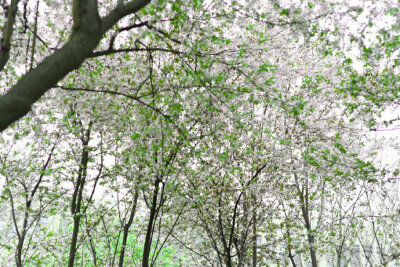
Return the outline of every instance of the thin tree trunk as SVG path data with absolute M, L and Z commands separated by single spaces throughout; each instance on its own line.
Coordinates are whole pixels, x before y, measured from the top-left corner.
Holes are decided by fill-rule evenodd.
M 23 246 L 25 239 L 27 226 L 28 218 L 28 211 L 26 210 L 25 212 L 23 226 L 20 238 L 18 239 L 18 243 L 16 253 L 16 261 L 17 267 L 21 267 L 23 266 L 22 259 L 22 252 Z
M 87 233 L 89 237 L 89 241 L 90 247 L 92 254 L 93 261 L 94 267 L 97 267 L 97 255 L 95 245 L 93 244 L 93 240 L 91 236 L 90 235 L 89 230 Z
M 339 202 L 339 237 L 342 237 L 342 198 L 343 200 L 342 189 L 340 185 Z M 345 238 L 343 237 L 340 247 L 339 247 L 336 249 L 337 253 L 337 267 L 341 267 L 341 257 L 343 249 Z
M 308 235 L 308 239 L 310 247 L 309 252 L 310 250 L 311 259 L 312 263 L 312 267 L 316 267 L 318 266 L 317 262 L 316 253 L 314 247 L 314 245 L 315 239 L 313 235 L 309 233 Z
M 255 208 L 256 204 L 256 199 L 254 195 L 253 196 L 253 206 L 254 204 L 253 211 L 253 228 L 252 226 L 253 234 L 253 243 L 252 260 L 252 266 L 255 267 L 257 266 L 257 213 Z
M 84 186 L 87 172 L 87 167 L 89 159 L 89 154 L 87 145 L 88 145 L 90 137 L 91 122 L 86 133 L 86 137 L 82 137 L 83 144 L 83 148 L 81 160 L 79 168 L 77 181 L 76 183 L 72 201 L 71 206 L 71 212 L 73 216 L 73 230 L 70 247 L 69 254 L 69 258 L 68 267 L 74 267 L 74 261 L 76 253 L 76 248 L 80 225 L 80 221 L 82 214 L 80 214 L 83 195 Z
M 337 250 L 337 267 L 341 267 L 341 252 Z
M 290 242 L 289 242 L 288 243 L 288 254 L 290 259 L 293 266 L 294 267 L 296 267 L 296 264 L 294 259 L 294 255 L 293 255 L 291 246 Z M 288 240 L 289 241 L 290 239 L 291 238 L 289 228 L 288 223 L 286 220 L 286 228 Z M 285 219 L 287 220 L 287 218 Z
M 243 226 L 246 230 L 242 232 L 239 242 L 236 242 L 240 244 L 236 245 L 236 246 L 238 258 L 238 263 L 237 267 L 242 267 L 246 254 L 247 250 L 247 241 L 246 243 L 249 227 L 250 227 L 250 223 L 248 219 L 249 215 L 249 205 L 247 196 L 246 192 L 244 192 L 243 197 L 243 215 L 242 224 Z M 237 222 L 237 228 L 239 229 L 240 225 L 239 224 L 239 219 Z
M 134 217 L 136 212 L 138 196 L 139 194 L 139 190 L 135 189 L 134 201 L 133 204 L 130 216 L 128 221 L 124 226 L 123 239 L 120 256 L 119 263 L 119 267 L 123 267 L 125 252 L 127 241 L 129 230 L 133 222 Z
M 314 247 L 315 238 L 312 232 L 311 224 L 308 212 L 308 207 L 303 203 L 301 208 L 302 210 L 303 217 L 305 221 L 306 227 L 308 233 L 307 235 L 310 248 L 309 248 L 311 259 L 312 267 L 316 267 L 318 266 L 317 264 L 316 253 Z
M 39 178 L 34 187 L 30 193 L 28 192 L 26 187 L 24 187 L 25 189 L 26 197 L 25 201 L 26 201 L 24 216 L 23 226 L 21 234 L 19 235 L 16 253 L 16 261 L 17 267 L 21 267 L 23 266 L 22 255 L 22 251 L 28 227 L 28 224 L 29 212 L 31 209 L 32 202 L 36 192 L 38 189 L 46 171 L 49 163 L 52 157 L 56 145 L 53 145 L 50 152 L 48 157 L 41 170 Z
M 309 206 L 308 197 L 309 193 L 308 186 L 308 181 L 307 179 L 305 185 L 301 190 L 300 188 L 298 179 L 296 174 L 294 175 L 298 192 L 300 199 L 301 209 L 307 232 L 308 242 L 310 247 L 309 250 L 311 259 L 312 267 L 316 267 L 318 266 L 317 262 L 316 253 L 314 246 L 315 240 L 314 234 L 312 232 L 311 222 L 309 214 Z
M 69 257 L 68 267 L 73 267 L 74 265 L 74 261 L 76 253 L 76 247 L 79 230 L 80 221 L 80 217 L 79 215 L 75 215 L 74 217 L 73 232 L 70 246 Z
M 155 186 L 153 194 L 153 197 L 150 209 L 150 215 L 147 229 L 144 247 L 143 253 L 142 266 L 144 267 L 148 267 L 149 265 L 149 259 L 151 247 L 153 232 L 152 233 L 157 207 L 157 203 L 159 191 L 159 185 L 161 181 L 158 177 L 155 183 Z
M 289 257 L 293 266 L 294 267 L 296 267 L 297 266 L 294 260 L 294 257 L 292 253 L 291 248 L 289 248 Z

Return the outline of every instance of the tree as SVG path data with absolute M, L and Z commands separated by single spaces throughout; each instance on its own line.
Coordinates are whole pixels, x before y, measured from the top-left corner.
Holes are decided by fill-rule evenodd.
M 373 241 L 383 259 L 382 264 L 396 258 L 396 235 L 397 213 L 375 213 L 380 223 L 369 216 L 376 208 L 378 196 L 386 200 L 393 197 L 380 181 L 397 172 L 384 166 L 378 169 L 369 133 L 379 123 L 378 116 L 385 106 L 396 98 L 396 69 L 389 66 L 379 72 L 374 72 L 370 57 L 382 55 L 379 45 L 396 46 L 396 34 L 379 31 L 378 37 L 386 41 L 371 45 L 374 49 L 362 44 L 359 60 L 365 60 L 366 73 L 355 71 L 353 63 L 357 58 L 345 50 L 369 38 L 360 35 L 347 42 L 353 33 L 347 28 L 349 21 L 367 25 L 357 21 L 363 10 L 346 2 L 316 1 L 251 1 L 203 1 L 199 0 L 113 1 L 76 0 L 72 3 L 11 1 L 3 11 L 7 16 L 0 53 L 1 79 L 5 94 L 0 98 L 1 160 L 0 178 L 6 185 L 0 199 L 17 207 L 13 211 L 0 207 L 2 241 L 0 252 L 9 261 L 13 256 L 17 265 L 148 266 L 168 265 L 200 266 L 251 266 L 308 262 L 317 267 L 325 254 L 338 266 L 351 261 L 358 245 L 365 248 L 364 259 L 372 261 L 365 236 L 375 233 Z M 387 10 L 394 15 L 393 4 L 376 5 L 378 19 Z M 385 60 L 394 61 L 395 53 L 389 52 Z M 388 205 L 385 201 L 385 209 L 396 208 L 398 204 Z M 25 229 L 31 222 L 38 227 Z M 18 150 L 29 142 L 29 149 Z
M 38 254 L 36 250 L 38 243 L 36 236 L 45 236 L 46 232 L 43 227 L 49 215 L 54 214 L 60 198 L 65 192 L 56 190 L 56 187 L 58 182 L 56 177 L 60 167 L 57 163 L 58 146 L 60 142 L 60 132 L 44 129 L 49 125 L 44 118 L 36 118 L 31 121 L 21 122 L 19 127 L 15 127 L 13 136 L 9 135 L 3 135 L 1 139 L 1 148 L 3 152 L 0 158 L 1 174 L 5 179 L 4 189 L 1 193 L 2 204 L 6 207 L 11 207 L 5 210 L 5 214 L 10 214 L 11 218 L 11 223 L 10 228 L 5 227 L 5 234 L 1 240 L 1 244 L 6 247 L 9 252 L 13 252 L 16 266 L 24 266 L 26 261 L 30 262 L 34 261 Z M 4 217 L 4 222 L 8 223 L 8 219 Z M 9 253 L 4 253 L 7 259 Z

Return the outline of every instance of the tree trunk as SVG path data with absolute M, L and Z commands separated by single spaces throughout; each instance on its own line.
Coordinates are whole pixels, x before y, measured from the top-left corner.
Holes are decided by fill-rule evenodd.
M 77 181 L 76 183 L 72 201 L 71 206 L 71 212 L 73 216 L 73 230 L 70 247 L 69 254 L 69 258 L 68 267 L 74 267 L 74 262 L 76 251 L 76 247 L 80 225 L 80 221 L 82 214 L 80 214 L 83 195 L 84 186 L 87 172 L 87 167 L 89 159 L 89 155 L 87 146 L 89 141 L 90 135 L 90 126 L 87 131 L 87 135 L 86 140 L 83 140 L 83 148 L 81 160 L 79 168 Z
M 316 252 L 314 246 L 315 238 L 313 233 L 312 232 L 311 221 L 309 213 L 309 195 L 308 180 L 305 181 L 305 185 L 301 189 L 299 185 L 299 180 L 296 174 L 294 174 L 297 189 L 300 199 L 301 209 L 306 228 L 307 232 L 308 242 L 310 247 L 309 250 L 311 259 L 312 267 L 318 267 L 317 263 Z
M 317 262 L 316 253 L 314 247 L 314 236 L 312 234 L 308 234 L 308 238 L 310 245 L 310 250 L 312 265 L 312 267 L 316 267 L 318 266 Z
M 308 207 L 303 204 L 305 203 L 303 203 L 301 208 L 302 210 L 303 217 L 305 221 L 306 227 L 308 233 L 307 235 L 310 248 L 309 248 L 311 259 L 312 267 L 316 267 L 318 266 L 317 263 L 316 253 L 314 247 L 315 238 L 312 232 L 311 224 L 308 212 Z
M 296 267 L 296 264 L 294 258 L 294 254 L 293 256 L 291 245 L 289 241 L 291 237 L 290 235 L 289 228 L 287 221 L 286 220 L 286 227 L 288 242 L 288 254 L 290 259 L 293 266 L 294 267 Z M 285 219 L 287 220 L 287 218 Z
M 80 221 L 80 217 L 79 215 L 75 215 L 74 217 L 73 232 L 70 246 L 69 257 L 68 267 L 72 267 L 74 266 L 74 262 L 76 251 L 76 247 L 79 230 Z
M 131 212 L 128 222 L 124 225 L 123 239 L 120 256 L 119 263 L 119 267 L 123 267 L 124 258 L 127 241 L 129 230 L 133 222 L 134 217 L 136 212 L 137 203 L 139 192 L 136 188 L 135 190 L 134 201 Z
M 151 247 L 153 232 L 153 225 L 155 220 L 155 216 L 157 208 L 157 203 L 159 191 L 159 185 L 161 181 L 158 178 L 155 183 L 155 189 L 154 187 L 153 197 L 150 209 L 150 215 L 147 229 L 144 247 L 143 253 L 142 266 L 144 267 L 148 267 L 149 265 L 149 259 Z
M 20 238 L 18 239 L 18 243 L 16 253 L 16 261 L 17 267 L 21 267 L 23 266 L 22 259 L 22 250 L 25 239 L 27 226 L 28 218 L 28 211 L 25 211 L 23 226 Z
M 255 208 L 256 204 L 256 199 L 254 195 L 253 196 L 253 202 L 254 206 L 253 211 L 253 228 L 252 226 L 253 234 L 253 243 L 252 260 L 252 266 L 255 267 L 257 266 L 257 213 Z
M 289 257 L 293 266 L 294 267 L 296 267 L 296 263 L 295 263 L 293 254 L 292 253 L 290 247 L 289 249 Z

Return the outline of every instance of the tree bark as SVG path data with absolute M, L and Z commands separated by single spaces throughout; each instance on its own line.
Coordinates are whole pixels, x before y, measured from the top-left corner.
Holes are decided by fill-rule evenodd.
M 313 233 L 312 232 L 311 222 L 309 216 L 308 206 L 302 201 L 302 205 L 301 208 L 302 212 L 306 227 L 307 233 L 308 241 L 310 248 L 309 248 L 311 259 L 312 267 L 316 267 L 318 266 L 317 264 L 316 253 L 314 248 L 315 238 Z M 304 200 L 304 198 L 302 195 L 302 199 Z
M 128 221 L 124 226 L 123 238 L 121 250 L 120 255 L 119 263 L 119 267 L 123 267 L 124 258 L 127 241 L 129 230 L 133 222 L 134 217 L 136 212 L 137 203 L 139 192 L 136 188 L 135 191 L 134 200 L 130 216 Z
M 83 148 L 82 153 L 81 160 L 78 172 L 78 176 L 73 195 L 71 206 L 71 213 L 73 216 L 73 230 L 70 247 L 69 254 L 69 258 L 68 267 L 73 267 L 75 258 L 76 251 L 76 247 L 79 231 L 80 221 L 82 214 L 80 214 L 83 195 L 84 186 L 86 178 L 87 171 L 87 167 L 89 160 L 89 153 L 87 145 L 88 145 L 90 137 L 90 126 L 88 127 L 86 138 L 82 136 L 83 144 Z
M 17 246 L 16 255 L 16 263 L 17 267 L 21 267 L 23 266 L 22 257 L 22 253 L 23 245 L 25 240 L 27 224 L 28 223 L 28 219 L 29 213 L 28 215 L 28 210 L 26 210 L 24 216 L 23 227 L 20 238 L 19 237 Z
M 313 232 L 312 234 L 312 229 L 310 216 L 309 211 L 309 195 L 308 180 L 305 181 L 305 185 L 301 189 L 299 185 L 299 180 L 296 174 L 294 174 L 297 189 L 300 199 L 301 209 L 306 228 L 307 232 L 307 236 L 309 245 L 309 250 L 311 259 L 312 267 L 318 267 L 315 248 L 314 249 L 315 238 Z
M 253 223 L 252 227 L 253 233 L 253 242 L 252 261 L 252 266 L 255 267 L 257 266 L 257 212 L 255 206 L 256 208 L 256 197 L 253 195 L 252 194 L 254 208 L 253 209 Z
M 70 247 L 69 254 L 69 258 L 68 267 L 73 267 L 76 253 L 76 247 L 79 230 L 80 220 L 80 215 L 75 215 L 73 219 L 73 232 Z
M 314 248 L 315 238 L 312 232 L 311 226 L 309 218 L 308 213 L 304 207 L 302 207 L 303 215 L 304 218 L 306 223 L 306 228 L 308 233 L 307 235 L 310 248 L 309 248 L 311 259 L 312 267 L 316 267 L 318 266 L 317 264 L 316 253 Z
M 144 267 L 148 267 L 149 265 L 149 259 L 151 247 L 153 232 L 153 225 L 155 220 L 155 216 L 157 208 L 157 203 L 159 191 L 159 187 L 161 180 L 157 179 L 155 183 L 155 189 L 154 187 L 153 197 L 150 209 L 150 215 L 147 229 L 144 247 L 143 253 L 142 266 Z

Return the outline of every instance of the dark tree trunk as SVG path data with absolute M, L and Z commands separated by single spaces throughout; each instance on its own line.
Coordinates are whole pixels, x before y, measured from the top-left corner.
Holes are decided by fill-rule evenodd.
M 132 208 L 128 222 L 124 225 L 123 239 L 122 244 L 119 262 L 119 267 L 123 267 L 125 252 L 127 241 L 129 230 L 133 222 L 134 217 L 136 212 L 137 203 L 139 192 L 137 189 L 135 191 L 134 200 Z
M 314 247 L 315 239 L 313 232 L 312 234 L 312 229 L 310 220 L 309 216 L 308 205 L 304 203 L 302 203 L 302 208 L 301 206 L 303 216 L 308 234 L 307 234 L 309 246 L 310 246 L 309 250 L 310 252 L 312 267 L 316 267 L 318 266 L 317 263 L 316 252 Z
M 143 253 L 142 266 L 144 267 L 148 267 L 149 265 L 149 259 L 150 253 L 153 234 L 153 226 L 154 224 L 157 207 L 158 196 L 159 192 L 160 179 L 157 179 L 155 183 L 155 189 L 154 187 L 153 197 L 150 209 L 150 215 L 147 229 L 144 247 Z
M 19 240 L 18 238 L 18 243 L 16 253 L 16 261 L 17 267 L 21 267 L 23 266 L 22 259 L 22 252 L 23 246 L 25 239 L 27 226 L 28 218 L 28 211 L 25 211 L 25 213 L 23 225 L 22 231 Z
M 68 267 L 72 267 L 74 266 L 74 262 L 76 251 L 76 247 L 79 230 L 80 220 L 80 216 L 78 215 L 76 215 L 73 220 L 74 221 L 73 226 L 73 232 L 70 246 L 69 257 Z
M 82 201 L 85 181 L 87 172 L 87 167 L 89 159 L 89 154 L 87 145 L 88 145 L 90 137 L 90 125 L 87 131 L 86 137 L 82 137 L 83 145 L 81 160 L 78 172 L 78 177 L 76 182 L 71 205 L 71 213 L 73 217 L 73 230 L 70 247 L 69 254 L 69 258 L 68 267 L 73 267 L 76 253 L 76 247 L 79 233 L 80 221 L 82 214 L 80 214 L 81 210 Z
M 253 243 L 252 260 L 252 266 L 255 267 L 257 266 L 257 213 L 255 208 L 256 204 L 256 199 L 254 195 L 253 198 L 253 206 L 254 204 L 253 213 L 253 228 L 252 226 L 253 234 Z

